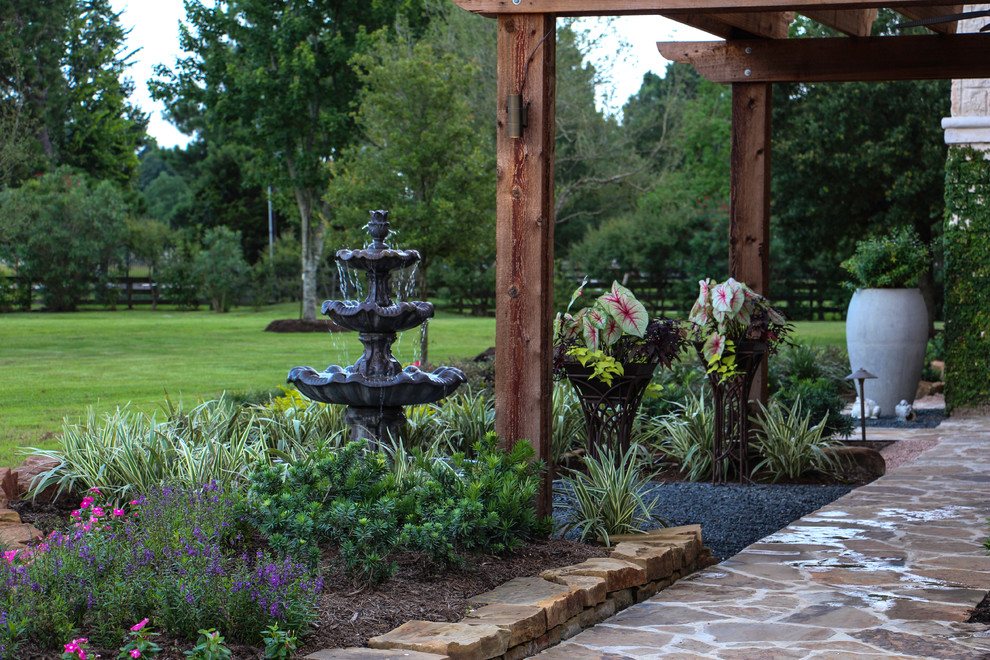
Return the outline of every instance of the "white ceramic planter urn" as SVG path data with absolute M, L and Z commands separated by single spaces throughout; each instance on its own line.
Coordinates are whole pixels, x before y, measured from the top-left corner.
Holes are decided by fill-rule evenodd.
M 903 400 L 913 403 L 923 367 L 928 337 L 928 321 L 926 305 L 919 288 L 908 289 L 859 289 L 853 296 L 848 309 L 846 328 L 847 345 L 852 372 L 862 367 L 878 377 L 864 381 L 865 396 L 880 405 L 882 418 L 895 416 L 895 407 Z

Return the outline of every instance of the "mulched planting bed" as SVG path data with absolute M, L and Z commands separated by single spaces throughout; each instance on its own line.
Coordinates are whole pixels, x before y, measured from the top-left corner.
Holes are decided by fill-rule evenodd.
M 322 562 L 324 589 L 319 602 L 320 615 L 312 631 L 300 640 L 299 657 L 326 648 L 365 646 L 370 637 L 388 632 L 411 619 L 452 622 L 462 620 L 473 597 L 517 577 L 538 575 L 542 570 L 576 564 L 590 557 L 608 556 L 608 548 L 558 539 L 531 543 L 509 557 L 467 556 L 462 567 L 442 570 L 430 566 L 421 555 L 406 552 L 393 557 L 399 567 L 394 577 L 373 589 L 355 588 L 338 567 L 334 550 L 325 551 Z M 867 475 L 851 473 L 843 475 L 847 483 L 835 486 L 835 480 L 820 476 L 789 484 L 721 485 L 682 482 L 676 469 L 665 470 L 659 492 L 662 497 L 656 512 L 673 524 L 701 523 L 704 543 L 711 547 L 714 555 L 723 559 L 872 479 Z M 10 503 L 26 523 L 30 522 L 46 533 L 66 523 L 70 512 L 78 506 L 78 498 L 63 498 L 56 504 Z M 179 660 L 193 645 L 193 641 L 159 637 L 155 639 L 166 651 L 158 657 L 167 660 Z M 234 658 L 263 658 L 263 648 L 231 645 Z M 58 656 L 24 645 L 18 658 L 53 658 Z M 559 523 L 567 515 L 568 497 L 555 495 L 555 516 Z M 116 649 L 96 650 L 104 658 L 117 657 Z

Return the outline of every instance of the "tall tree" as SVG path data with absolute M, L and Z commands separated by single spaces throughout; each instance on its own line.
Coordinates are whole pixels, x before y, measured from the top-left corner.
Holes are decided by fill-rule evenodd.
M 109 179 L 125 185 L 133 180 L 138 162 L 135 152 L 145 138 L 146 117 L 129 103 L 128 97 L 134 85 L 125 75 L 130 55 L 122 51 L 126 34 L 108 0 L 53 0 L 41 3 L 30 0 L 7 0 L 0 4 L 0 95 L 0 115 L 9 116 L 13 107 L 24 112 L 20 119 L 34 132 L 35 147 L 33 157 L 23 154 L 19 177 L 67 164 L 98 179 Z
M 188 26 L 181 27 L 180 43 L 193 55 L 177 62 L 175 70 L 158 67 L 159 80 L 152 83 L 153 97 L 164 101 L 175 122 L 186 132 L 198 131 L 210 144 L 235 143 L 251 149 L 253 174 L 258 185 L 271 184 L 293 192 L 300 219 L 304 319 L 315 319 L 317 306 L 317 270 L 322 259 L 325 229 L 334 211 L 323 197 L 331 176 L 331 161 L 355 138 L 350 108 L 359 84 L 348 63 L 353 54 L 367 44 L 367 33 L 393 22 L 397 10 L 410 4 L 402 0 L 384 0 L 373 2 L 340 2 L 336 0 L 221 0 L 211 7 L 196 0 L 186 0 Z
M 342 172 L 331 185 L 330 198 L 341 202 L 341 217 L 358 226 L 366 221 L 368 209 L 389 208 L 403 244 L 417 248 L 422 257 L 416 272 L 418 295 L 428 298 L 431 267 L 444 257 L 482 256 L 494 240 L 494 158 L 490 140 L 476 130 L 467 97 L 475 74 L 474 66 L 449 53 L 438 52 L 426 41 L 414 42 L 408 33 L 389 41 L 380 33 L 378 44 L 371 53 L 354 58 L 363 86 L 357 118 L 364 140 L 343 153 Z M 425 332 L 421 344 L 421 361 L 428 359 Z
M 774 90 L 773 219 L 779 239 L 775 271 L 821 281 L 841 282 L 845 277 L 838 264 L 853 253 L 856 241 L 874 234 L 886 233 L 891 227 L 908 226 L 914 228 L 925 243 L 932 243 L 940 234 L 944 208 L 944 171 L 947 152 L 940 120 L 949 113 L 950 81 L 908 81 L 904 82 L 806 84 L 776 85 Z M 935 286 L 931 267 L 921 276 L 921 287 L 932 313 L 940 293 Z M 831 36 L 828 29 L 804 19 L 791 26 L 795 36 Z M 873 34 L 891 33 L 897 17 L 884 9 L 874 25 Z
M 624 129 L 641 154 L 651 160 L 649 189 L 638 196 L 632 209 L 616 217 L 609 218 L 592 229 L 570 251 L 571 258 L 582 270 L 600 278 L 636 273 L 649 277 L 658 287 L 665 288 L 671 279 L 693 281 L 706 276 L 716 276 L 725 268 L 729 174 L 730 123 L 728 88 L 700 78 L 693 68 L 671 63 L 662 78 L 648 73 L 639 91 L 624 106 Z M 667 297 L 681 295 L 682 291 L 672 291 Z M 697 291 L 688 287 L 689 296 Z

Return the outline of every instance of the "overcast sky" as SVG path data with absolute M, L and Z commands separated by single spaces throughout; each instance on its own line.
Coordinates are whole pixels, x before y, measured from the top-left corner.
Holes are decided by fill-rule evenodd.
M 153 77 L 153 67 L 161 62 L 171 67 L 181 53 L 178 41 L 178 26 L 184 15 L 182 0 L 111 0 L 114 11 L 122 11 L 121 24 L 131 29 L 127 43 L 129 50 L 140 49 L 132 59 L 133 63 L 130 73 L 136 88 L 132 98 L 135 104 L 150 115 L 148 131 L 162 147 L 184 145 L 190 140 L 164 119 L 162 104 L 151 101 L 146 82 Z M 638 91 L 644 74 L 651 70 L 661 75 L 667 63 L 657 52 L 655 42 L 669 40 L 707 40 L 711 36 L 667 19 L 650 16 L 612 18 L 614 29 L 628 45 L 624 48 L 614 36 L 605 36 L 602 47 L 588 56 L 611 81 L 611 86 L 599 90 L 599 104 L 614 111 L 620 108 L 628 97 Z M 599 19 L 582 19 L 580 25 L 600 34 L 603 28 L 596 28 Z

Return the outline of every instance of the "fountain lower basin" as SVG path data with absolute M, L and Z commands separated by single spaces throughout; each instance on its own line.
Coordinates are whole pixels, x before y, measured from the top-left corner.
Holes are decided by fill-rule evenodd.
M 299 391 L 312 400 L 363 408 L 389 408 L 434 402 L 453 392 L 466 378 L 461 370 L 450 367 L 441 367 L 431 373 L 423 371 L 414 366 L 409 366 L 391 378 L 370 378 L 352 368 L 333 365 L 320 372 L 311 367 L 296 367 L 290 370 L 286 381 L 295 385 Z

